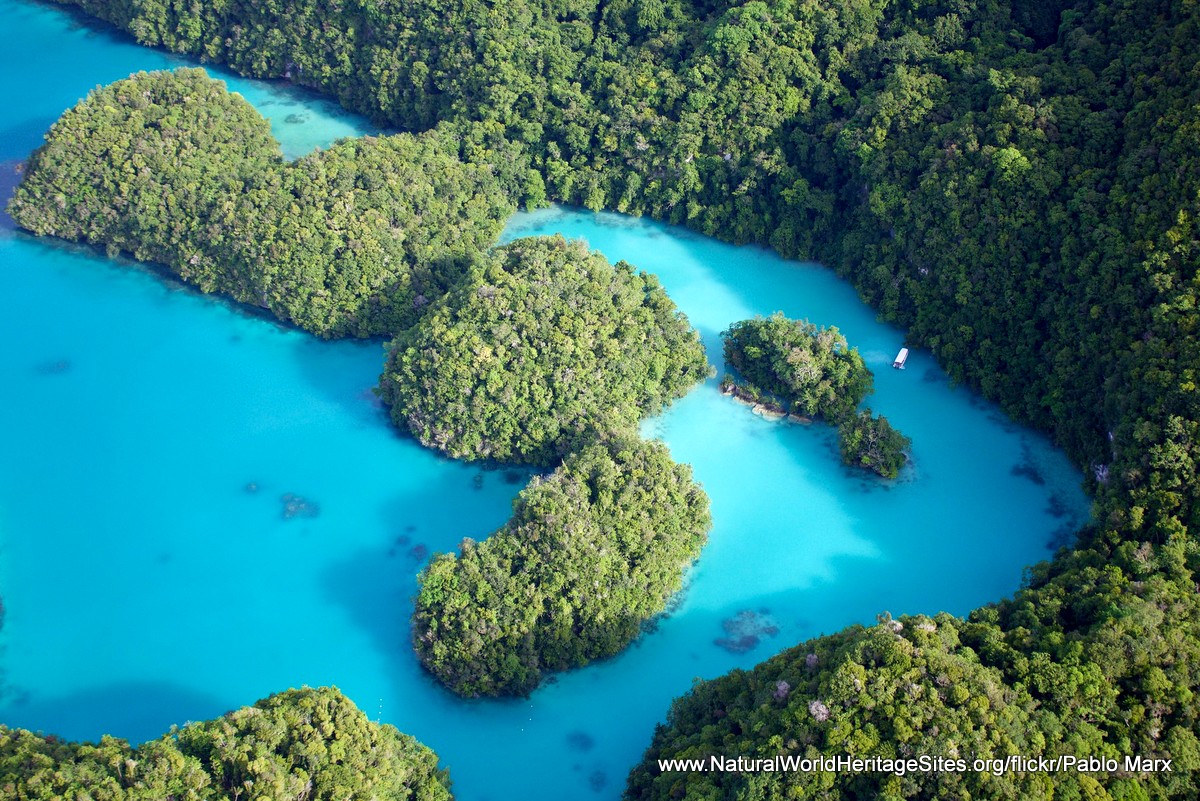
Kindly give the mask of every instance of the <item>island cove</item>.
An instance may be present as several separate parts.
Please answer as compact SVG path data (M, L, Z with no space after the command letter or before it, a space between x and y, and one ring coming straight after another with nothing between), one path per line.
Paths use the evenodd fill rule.
M697 335L654 279L559 237L531 237L482 253L510 211L511 182L494 163L459 161L455 137L399 135L348 140L290 164L282 163L265 121L245 101L197 69L140 73L95 91L62 116L30 159L7 210L26 229L162 262L171 273L204 291L252 301L309 332L328 338L394 334L378 392L397 424L425 445L457 458L558 468L520 494L510 525L479 547L464 539L461 559L440 558L422 573L412 643L433 675L460 695L526 695L539 684L543 670L565 669L620 652L680 588L683 570L697 557L711 523L707 497L660 444L637 442L636 424L691 388L709 370Z
M671 698L687 689L693 677L752 665L783 645L849 622L871 620L880 609L966 608L1015 588L1023 564L1043 554L1087 513L1074 471L1039 438L1007 424L993 407L950 385L928 358L917 354L904 382L880 367L899 338L826 271L632 218L550 209L514 217L506 238L561 232L655 273L701 331L710 354L720 354L718 334L736 320L776 309L842 327L878 373L877 405L914 433L921 472L890 488L841 469L830 441L817 430L772 426L719 398L715 377L642 429L668 441L675 461L691 462L715 503L712 538L679 603L628 654L563 676L524 704L467 705L445 696L423 675L395 620L405 616L423 558L413 551L454 551L463 536L483 537L503 523L515 486L504 473L442 461L412 441L395 438L367 389L378 376L380 352L376 344L320 343L189 292L168 292L156 276L26 239L10 239L27 301L49 292L71 309L72 325L54 331L22 317L33 367L10 353L30 400L26 421L55 408L56 434L22 437L29 459L51 460L81 488L100 473L125 475L138 503L111 486L87 502L97 539L77 543L80 562L50 561L33 539L10 551L27 578L10 582L6 664L11 697L26 700L4 708L4 720L83 739L108 731L138 739L158 737L171 722L210 717L285 685L336 683L366 710L433 747L452 772L458 798L527 797L549 782L585 797L613 797ZM72 397L104 398L110 370L88 366L132 362L145 371L122 394L130 415L107 415L116 439L141 442L149 430L160 444L149 463L130 450L117 468L73 460ZM80 661L88 640L65 623L87 598L86 628L137 615L162 645L114 652L107 667L88 676L46 664L32 644L53 626L67 634L52 646L60 666ZM257 565L255 582L195 609L170 603L177 586L198 586L228 572L230 564ZM1019 516L981 515L976 487L993 485L1022 501ZM80 334L104 328L107 307L140 324L114 339ZM26 525L73 531L67 519L22 502ZM288 492L319 508L319 516L282 519L279 498ZM978 520L968 550L946 510L957 497L962 519ZM218 655L230 636L246 644L255 658L232 665ZM54 605L40 600L47 569L64 589ZM494 758L542 769L499 774L487 768ZM154 533L177 528L183 508L191 535L163 540ZM155 691L137 677L156 674L179 691ZM967 438L995 457L980 460L958 447ZM159 385L179 387L167 409L157 402ZM138 596L113 595L107 587L143 586ZM51 373L36 369L42 363L71 365ZM153 705L135 714L138 696ZM218 549L209 531L223 531Z
M1167 642L1151 633L1137 634L1137 620L1153 620L1159 612L1181 625L1192 618L1186 597L1171 588L1189 586L1184 578L1188 558L1179 537L1171 534L1171 521L1187 520L1181 501L1162 488L1176 485L1153 482L1149 477L1160 477L1164 465L1186 465L1186 460L1167 458L1182 448L1185 452L1190 430L1187 406L1167 402L1173 397L1153 389L1156 385L1141 378L1145 376L1160 376L1164 373L1153 365L1162 365L1169 373L1170 359L1176 358L1161 349L1154 338L1170 332L1154 327L1146 348L1139 348L1138 353L1125 358L1121 325L1107 324L1103 330L1116 335L1110 347L1086 331L1076 337L1071 326L1082 320L1083 326L1091 325L1087 320L1140 319L1136 312L1125 307L1140 301L1130 301L1124 292L1102 292L1093 296L1103 302L1088 306L1089 314L1068 315L1066 307L1075 308L1072 302L1063 301L1067 294L1054 295L1054 299L1038 309L1040 323L1031 333L1007 329L1007 313L1013 320L1031 320L1026 307L1028 285L1020 280L1014 286L993 287L991 276L1025 276L1020 270L991 269L995 265L989 254L972 251L970 242L963 249L965 261L984 265L984 275L957 274L958 261L937 244L946 240L935 231L922 238L928 245L923 254L914 254L904 239L926 222L924 219L893 220L890 230L902 239L894 247L887 242L889 226L885 224L891 214L903 214L906 208L894 202L898 195L895 187L904 185L905 175L869 175L871 184L878 189L860 198L859 169L904 169L900 166L909 162L891 157L888 140L910 147L912 153L933 152L936 148L920 150L920 137L925 135L921 125L910 126L905 134L904 122L898 123L897 135L883 140L872 134L870 114L865 110L838 143L837 159L851 155L851 162L838 163L837 172L855 180L844 181L846 202L862 204L861 214L851 209L847 226L854 229L848 240L838 236L838 244L849 244L844 253L858 254L867 262L842 264L864 290L889 313L917 324L919 335L915 341L931 341L959 376L977 381L993 394L1004 399L1007 407L1050 427L1071 447L1073 455L1081 464L1095 462L1099 467L1111 468L1105 475L1110 476L1111 488L1097 487L1103 492L1102 525L1112 528L1103 534L1099 530L1084 542L1084 550L1076 556L1063 556L1054 568L1038 568L1031 574L1031 588L1021 597L1037 601L1026 605L1023 601L981 610L967 622L942 617L894 619L886 616L869 629L852 629L835 636L815 641L799 651L790 651L749 674L733 674L729 678L697 687L672 714L672 730L666 731L651 746L659 755L666 749L680 747L693 730L698 737L706 732L718 735L728 727L731 733L746 709L757 709L765 716L755 721L755 731L770 732L772 737L779 717L771 703L786 706L790 718L794 712L809 709L812 703L822 703L828 715L822 719L810 715L805 719L805 737L823 737L838 732L851 714L842 710L859 710L868 724L866 731L878 731L881 739L858 743L863 748L887 747L888 743L907 742L912 737L937 737L932 731L949 731L957 725L960 731L968 731L959 715L982 697L1011 702L1004 713L1014 721L1015 731L1033 731L1036 723L1026 716L1035 702L1056 720L1063 720L1071 731L1078 729L1072 722L1080 716L1080 722L1096 720L1089 712L1120 702L1120 699L1157 698L1149 710L1161 710L1163 716L1147 713L1144 724L1134 735L1147 742L1163 737L1161 725L1167 725L1163 748L1174 754L1186 752L1190 728L1181 711L1187 708L1186 700L1160 688L1177 686L1186 688L1188 681L1176 679L1182 665L1190 664L1186 655L1166 649ZM643 425L644 432L664 436L676 461L691 462L714 500L714 527L708 550L692 573L687 594L680 609L669 620L661 621L657 635L643 639L638 649L585 670L564 675L557 683L532 698L535 706L541 698L560 696L572 687L580 687L579 681L594 684L622 665L638 663L640 653L669 640L672 625L679 632L681 616L699 610L715 613L710 635L690 638L690 642L734 643L746 653L731 656L726 668L754 655L756 646L764 657L770 649L764 649L764 643L796 642L817 631L848 620L871 621L873 611L856 612L848 608L832 612L807 630L788 619L800 606L781 603L778 598L768 601L754 596L770 596L776 563L803 558L810 573L821 578L811 583L827 595L834 584L829 577L843 573L828 569L835 553L828 550L823 555L821 546L831 544L828 530L821 531L821 537L798 546L787 539L772 542L759 536L759 531L753 528L756 546L773 545L765 555L761 551L751 554L755 559L742 560L755 568L741 582L755 591L741 594L749 601L720 613L720 596L709 585L703 592L699 591L711 556L722 542L722 518L732 520L728 515L732 505L722 513L714 485L728 472L755 478L758 483L747 482L733 498L749 498L756 491L758 504L783 507L782 514L802 512L802 515L773 524L788 533L819 525L822 518L812 512L817 505L795 487L804 487L803 481L791 481L786 487L774 483L770 460L738 463L736 449L724 448L722 474L710 481L698 459L686 458L686 439L671 434L670 422L684 419L689 407L704 398L718 399L715 392L694 392L685 398L666 416ZM1017 521L1026 511L1022 504L1033 503L1035 510L1049 509L1045 517L1051 521L1056 513L1066 512L1072 504L1063 501L1069 492L1052 499L1045 499L1046 488L1053 484L1047 477L1049 471L1039 466L1038 447L1022 445L1009 455L989 460L990 450L986 436L960 436L957 444L970 441L972 459L1002 474L1000 478L987 484L989 494L996 486L1011 489L1028 483L1035 493L1032 497L1010 492L996 507L985 501L979 492L965 493L957 520L960 533L969 519L972 546L981 547L975 539L976 521L986 526L988 514L979 510L998 509L993 516L1004 517L1004 525L1018 524L1007 532L1021 531L1022 522ZM884 383L899 380L898 371L877 370L880 386L874 404L914 439L913 472L890 491L881 491L881 485L858 481L865 494L878 503L878 496L885 496L884 507L889 499L937 478L938 462L921 449L927 435L920 430L920 419L930 421L926 427L949 423L949 416L938 414L937 403L923 395L913 409L915 420L901 419L897 406L889 406ZM942 575L961 575L966 550L960 549L953 554L953 561L944 552L946 538L936 544L913 537L909 543L895 542L916 549L913 562L887 564L887 570L874 578L874 587L886 587L893 600L876 606L876 613L880 608L928 610L944 605L959 612L965 609L931 600L929 597L897 599L896 596L921 581L921 569L945 557L947 562L937 565L942 575L930 575L929 578L941 578ZM611 770L605 770L597 761L607 746L603 733L592 729L566 732L559 746L578 767L577 776L550 777L547 772L540 772L538 779L564 782L557 787L574 786L585 792L616 792ZM590 189L586 171L578 169L577 155L567 154L568 169L564 172L556 156L546 163L545 175L551 182L552 195L570 198L577 193L579 198L599 204L610 202L614 207L630 208L629 201L635 205L643 200L652 205L656 202L653 185L647 187L644 197L632 185L628 189L631 201L614 196L606 199L607 190L623 191L615 181L594 182ZM807 173L809 191L798 180L771 184L777 189L786 186L788 204L782 208L805 214L815 223L812 243L815 248L828 248L828 209L833 208L834 196L841 212L841 180L829 181L829 175L818 178L816 171ZM980 157L995 167L996 187L1023 187L1033 193L1028 196L1031 199L1041 190L1054 191L1052 186L1020 182L1044 173L1031 171L1047 153L1041 153L1032 142L1020 142L1020 149L1002 142L1003 148L988 141ZM888 341L873 348L864 341L869 337L858 337L841 314L827 319L808 307L789 309L789 303L775 302L765 306L745 309L745 313L733 319L744 319L780 308L791 317L805 317L821 325L837 325L870 361L872 349L881 353L886 363L905 339L898 331L887 331ZM251 481L269 489L273 498L289 492L319 505L320 517L279 522L282 525L317 525L329 522L337 514L334 506L320 487L308 487L292 481L264 478L263 475L242 475L237 479L238 488ZM896 697L922 698L917 702L905 705L908 711L918 711L927 717L921 721L905 715L885 714L885 709L872 718L853 694L859 669L863 679L870 678L897 693ZM750 238L760 236L752 221L767 219L765 215L749 218L735 208L741 201L731 200L728 207L715 203L700 209L694 219L731 237ZM724 408L739 415L762 438L762 425L772 429L766 434L767 445L779 436L808 436L810 445L826 451L826 459L813 474L836 484L837 470L830 470L828 461L829 438L818 438L815 427L772 426L726 403ZM1169 678L1165 684L1153 670L1144 673L1127 673L1118 645L1106 652L1107 640L1096 632L1111 632L1113 637L1136 636L1142 650L1149 649L1153 652L1147 657ZM732 162L729 169L766 169L773 163L770 154L704 153L698 165L703 168L701 184L712 179L721 168L716 159ZM83 363L65 354L46 354L30 370L46 382L52 378L86 377L74 366ZM1121 394L1129 380L1154 395L1143 402L1122 394L1111 405L1078 400L1098 400L1101 384L1092 380L1096 375L1118 376L1104 385ZM381 631L369 610L403 605L403 597L385 603L365 602L356 606L353 617L362 628L376 633L375 639L382 644L395 635ZM706 325L668 282L665 272L660 276L667 289L699 328L713 354L713 341L734 320L726 319L718 326ZM999 114L1012 106L998 100L992 105L989 92L1037 91L1021 83L995 79L986 93L963 93L961 97L984 98L979 101ZM481 521L468 532L456 531L437 544L431 536L419 544L432 546L432 550L450 550L460 536L493 530L505 517L502 511L489 521ZM1043 363L1032 358L1029 343L1050 335L1052 343L1042 355L1055 366L1039 375L1025 375L1028 361ZM638 771L629 785L631 794L651 795L662 785L649 771ZM1071 358L1071 353L1050 351L1062 342L1076 343L1094 355L1097 351L1113 353L1116 364L1105 358ZM406 530L418 523L406 523L398 533L394 531L385 540L386 550L381 547L377 555L382 558L399 548L403 552L409 543L400 544L401 537L412 537L417 531ZM1076 703L1072 688L1107 686L1117 688L1108 697ZM791 238L805 227L790 219L787 226L778 226L780 234L778 243L772 234L772 242L786 249L795 248L798 240ZM632 698L629 689L649 677L651 682L657 681L656 671L645 669L647 663L641 663L643 669L626 677L621 698L624 702ZM913 350L904 379L920 378L929 363L927 352ZM1091 745L1126 728L1120 716L1100 717L1113 723L1087 737ZM955 161L954 154L960 152L958 138L946 146L950 167L940 176L942 179L965 164L975 164L971 154L966 161ZM460 759L413 728L421 724L401 727L419 735L457 768L461 763L470 761L469 754ZM760 210L770 207L777 198L768 193L754 193L754 182L746 183L752 205L760 202L767 205L753 207ZM922 191L932 192L922 204L912 206L913 209L934 207L940 191L938 181L932 180ZM898 512L896 508L888 508L884 531L891 532L886 526L899 526L913 516ZM864 531L857 515L871 504L846 503L854 512L846 518L854 520L847 530ZM1012 304L989 311L978 304L991 296L1011 298ZM899 683L903 671L926 671L930 680ZM794 570L791 575L779 577L776 589L788 586L786 582L802 582L805 573ZM718 722L705 717L705 709L737 710L737 715L726 714ZM226 702L222 709L243 704L265 692L245 693L235 701ZM861 549L853 559L868 560L892 555L878 550L874 554ZM736 510L738 520L750 520L757 511L748 505ZM803 606L810 614L822 609L821 598L810 598ZM775 699L778 682L786 682L792 688L783 700ZM650 253L637 254L630 260L647 269ZM712 676L722 665L709 661L699 671ZM302 593L289 601L289 614L299 606L303 610ZM1088 604L1084 596L1103 600L1105 598L1117 598L1112 604ZM349 695L369 707L360 699L371 696L373 688L367 688L365 694L355 690ZM972 218L963 220L964 228L975 235L977 221ZM735 295L744 295L744 271L737 279ZM738 562L714 562L736 575ZM751 22L750 15L732 18L728 21L735 26ZM939 46L955 47L956 36L941 37ZM219 517L222 525L209 527L224 531L229 529L229 514ZM1131 540L1132 532L1145 529L1150 540ZM657 142L647 142L649 159L661 150ZM1056 220L1055 225L1062 223L1054 214L1034 215L1034 220ZM1012 688L1016 695L996 695L994 687ZM628 147L640 151L639 139L631 133ZM1091 273L1079 279L1093 288L1097 279ZM1117 567L1105 568L1106 559L1100 552L1110 553ZM103 521L103 504L96 504L93 518ZM932 276L931 287L923 290L919 276ZM471 514L466 504L458 504L458 518ZM1147 459L1144 473L1140 467L1131 467L1131 460ZM676 679L671 694L679 694L686 683ZM944 505L944 498L954 497L952 490L940 497L932 506ZM741 188L723 193L727 198L741 197ZM26 316L19 321L31 330L39 330ZM529 714L524 721L514 716L513 722L537 725ZM1022 688L1033 687L1040 695L1034 700ZM845 686L828 680L832 676L845 676ZM91 399L102 398L99 392L78 393ZM593 244L612 258L617 256L595 241ZM910 379L907 384L895 384L891 391L918 383ZM707 418L710 412L721 420L718 410L706 410L700 419ZM404 674L394 663L387 675ZM46 406L47 392L53 390L44 386L40 398ZM1032 652L1051 655L1052 661L1041 660ZM1169 641L1184 649L1187 638ZM1131 312L1114 318L1110 313L1118 309ZM989 598L1001 597L1007 588L999 588ZM411 703L404 714L418 718ZM278 560L283 550L278 542L273 555ZM1170 288L1171 283L1156 279L1156 286ZM200 421L213 410L191 415ZM1116 609L1119 614L1104 616L1103 609ZM874 543L885 541L873 533L868 541ZM978 334L978 347L965 347ZM465 525L457 520L451 522L446 516L450 528ZM27 600L19 605L26 612L33 606ZM552 129L558 122L551 115L546 121ZM250 563L267 566L270 560L259 559ZM1127 503L1124 493L1143 502ZM334 681L333 675L343 668L328 671L330 678L325 684ZM1021 632L1031 633L1032 640L1021 640ZM23 152L4 158L16 160L24 157ZM380 707L384 698L394 696L379 691ZM307 610L319 619L320 614L314 606ZM908 80L909 73L895 78L902 83ZM444 95L453 104L454 89ZM198 21L201 29L211 21L206 18ZM575 706L572 715L585 711L582 706ZM288 580L290 588L298 572L293 572ZM254 644L255 636L246 636L241 639ZM661 718L661 710L644 720ZM1026 261L1021 254L1012 255L1013 260ZM1096 99L1097 107L1102 107L1106 99ZM1108 442L1104 440L1107 431L1114 431ZM825 566L824 574L810 568ZM994 367L1007 360L1003 371ZM469 483L472 493L476 483L473 477ZM883 141L883 151L872 149ZM1086 784L1080 792L1096 789ZM937 134L942 145L946 132ZM936 370L931 375L935 382L940 376ZM1169 412L1172 420L1158 419ZM475 787L484 787L477 775ZM1038 38L1046 33L1030 30ZM439 109L428 109L433 114L444 113ZM654 175L653 169L642 171L645 175ZM968 605L980 600L969 596ZM736 219L744 226L739 234ZM1142 699L1133 705L1142 710ZM10 638L13 625L3 636ZM509 731L526 728L517 724ZM73 98L67 98L59 108L68 104ZM529 137L541 135L530 129ZM1045 505L1036 500L1040 492ZM984 213L980 219L995 219ZM10 621L19 619L10 611ZM781 285L773 287L777 297ZM553 749L553 741L542 741ZM797 153L784 154L793 160ZM1003 126L990 128L993 131L1003 130ZM948 213L946 220L958 220ZM961 544L963 536L952 538ZM1166 324L1167 317L1154 325ZM1037 334L1027 341L1021 337ZM1005 75L986 71L980 74ZM1160 151L1170 155L1170 147ZM1122 176L1136 175L1126 170ZM814 657L812 665L808 663L808 656ZM804 140L803 136L794 137L794 141ZM803 505L801 510L788 504ZM1155 632L1153 625L1144 631ZM1052 50L1047 58L1056 58ZM809 164L821 164L819 158ZM971 208L971 203L963 204L963 208ZM960 401L966 395L959 390ZM1097 271L1098 276L1111 271ZM949 302L952 296L958 307ZM261 630L253 634L262 638ZM143 669L137 675L148 675ZM1164 197L1150 192L1151 197ZM1011 741L1014 748L1022 745ZM19 519L24 515L8 515ZM306 634L314 627L306 626ZM938 86L936 79L929 86ZM179 675L178 672L158 675ZM144 34L151 29L140 28ZM896 584L902 576L903 585ZM1008 476L1007 486L1002 475ZM741 261L753 261L753 256ZM1190 486L1186 480L1180 486ZM915 260L904 262L915 255Z

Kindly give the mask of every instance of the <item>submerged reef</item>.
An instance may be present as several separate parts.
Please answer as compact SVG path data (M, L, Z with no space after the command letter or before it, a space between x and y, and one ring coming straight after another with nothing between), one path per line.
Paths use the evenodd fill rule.
M294 493L285 493L280 498L282 506L281 516L284 520L288 520L300 517L305 518L315 518L319 516L320 510L319 504Z
M767 610L741 610L735 615L722 621L722 626L725 636L718 638L713 641L716 646L731 653L738 654L745 653L755 648L762 639L776 636L780 631Z

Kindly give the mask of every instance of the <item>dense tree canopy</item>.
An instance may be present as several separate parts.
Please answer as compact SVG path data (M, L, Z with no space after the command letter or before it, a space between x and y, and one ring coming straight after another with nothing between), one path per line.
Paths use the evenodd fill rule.
M726 362L737 371L741 379L781 400L787 412L824 418L836 424L852 415L864 397L873 390L873 377L855 348L850 348L846 340L836 328L823 329L805 320L791 320L777 313L769 317L736 322L722 334Z
M1034 704L1028 691L1007 689L999 671L982 665L976 655L961 642L960 621L946 614L932 618L885 619L873 628L852 627L838 634L797 646L748 671L738 671L699 686L673 706L667 727L660 727L644 761L629 778L629 796L643 798L732 799L747 801L772 798L856 799L1045 799L1052 779L1039 773L992 776L987 771L944 769L935 773L916 770L796 770L753 774L657 769L657 760L733 755L755 758L782 755L813 759L825 754L903 760L925 756L950 760L1001 759L1042 752Z
M211 801L380 801L448 801L451 797L447 774L438 768L436 754L392 726L373 723L335 688L289 690L211 721L190 724L133 749L125 741L106 736L96 744L68 742L0 725L0 796L23 801L60 801L64 799L93 799L97 801L161 801L172 798Z
M1156 551L1146 544L1121 550L1110 565L1080 552L1061 557L1050 570L1038 568L1031 584L1017 599L975 612L966 622L946 614L888 619L869 629L855 627L799 645L753 668L703 683L674 703L666 725L659 727L642 763L631 773L626 797L644 799L862 799L1099 799L1192 799L1200 757L1195 689L1200 673L1200 595L1178 581L1191 575L1178 544ZM752 775L660 767L659 760L704 758L712 756L841 755L865 757L965 759L967 770L889 772L805 771ZM1115 759L1119 769L1092 772L1000 769L996 775L973 769L974 760L1012 757L1099 757ZM1173 760L1170 772L1127 767L1125 756Z
M848 417L838 426L839 448L844 463L869 469L885 478L896 478L907 459L906 454L911 446L911 440L890 425L886 417L876 417L867 409Z
M513 208L490 167L462 163L456 138L444 132L348 140L286 165L266 123L249 104L197 69L170 72L142 73L98 90L58 120L30 162L9 210L15 220L30 231L98 244L161 264L198 288L270 309L276 315L322 336L389 334L412 323L425 303L440 296L478 255L490 246Z
M710 524L707 496L693 480L690 467L673 463L665 445L628 434L606 438L571 455L546 479L536 479L516 498L512 520L482 543L464 540L459 553L437 555L421 574L414 621L414 644L425 667L459 695L525 695L535 689L546 672L574 668L617 653L637 636L646 620L662 612L670 596L681 588L683 570L698 556Z
M513 0L499 4L474 0L323 3L313 0L189 4L154 0L78 0L78 4L132 32L139 40L222 61L255 75L290 75L400 128L421 129L443 120L460 129L464 152L500 137L522 144L514 174L539 171L520 186L562 201L662 217L732 241L768 244L785 254L821 259L845 275L885 318L907 328L909 342L932 351L955 379L979 389L1015 418L1047 430L1090 475L1098 515L1073 550L1032 571L1028 589L955 625L965 646L957 663L977 688L999 674L1005 707L1029 715L1031 747L1087 753L1140 753L1177 758L1175 773L1058 777L1057 798L1196 798L1199 667L1195 573L1200 565L1195 533L1200 523L1200 345L1197 341L1199 239L1200 19L1192 0L1064 0L1048 3L971 0L756 0L722 4L699 0ZM762 711L759 728L733 728L730 712L710 726L764 750L771 734L809 708L799 699L790 713L749 692L741 705ZM881 796L941 797L935 777L917 775ZM805 691L817 702L842 661L823 657ZM864 686L894 687L891 664L866 660ZM724 797L716 776L689 779L691 798ZM880 748L899 748L906 733L884 727ZM636 780L630 795L656 796L664 785ZM683 737L694 722L687 707L673 716ZM745 798L782 795L773 785L745 790ZM999 781L970 795L1008 792ZM920 697L934 702L922 679L913 679ZM866 690L856 703L875 704L875 692ZM734 687L741 674L713 686Z
M872 471L888 479L895 478L906 461L911 441L881 417L875 419L868 410L859 414L857 407L873 387L873 376L858 353L835 328L823 329L805 320L791 320L778 313L769 317L738 321L722 333L725 360L740 376L726 379L722 390L760 401L765 393L773 407L792 414L819 417L838 427L839 449L844 463Z
M496 250L469 279L433 307L420 324L402 333L392 344L381 382L382 396L391 406L393 419L424 443L458 458L550 465L602 433L634 427L646 415L689 390L709 369L699 337L654 278L622 262L614 266L582 242L553 238L524 238Z

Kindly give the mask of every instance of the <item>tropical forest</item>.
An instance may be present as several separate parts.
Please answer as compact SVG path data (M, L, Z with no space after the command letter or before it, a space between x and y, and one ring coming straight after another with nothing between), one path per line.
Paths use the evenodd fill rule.
M695 677L633 747L640 757L628 775L592 777L593 791L635 799L1194 801L1200 789L1200 7L1190 0L508 0L265 0L261 3L61 0L73 21L200 66L145 71L105 82L37 133L45 142L20 162L7 215L26 235L57 238L153 271L309 338L368 347L379 379L370 397L395 433L483 483L531 478L484 527L463 527L458 546L414 558L415 592L369 598L396 621L381 637L407 653L439 694L413 715L465 714L471 723L570 688L641 649L705 570L716 509L690 466L653 435L656 417L716 391L714 363L728 369L721 391L777 414L790 436L825 437L834 467L880 498L923 478L922 439L883 400L893 358L858 349L849 329L778 306L710 331L653 275L577 239L533 234L498 239L513 214L551 206L620 213L828 267L953 385L1051 440L1081 475L1091 514L1028 566L1011 592L958 611L910 608L774 644L752 663ZM0 797L19 799L447 799L462 753L449 760L375 717L375 696L279 686L264 700L134 745L116 736L85 743L0 724ZM367 119L378 130L287 160L267 120L215 72L302 86ZM714 756L771 759L967 760L963 770L713 769ZM1006 759L1098 759L1102 769L1013 769ZM594 745L584 731L569 735L581 775ZM575 798L573 791L545 785L541 797ZM1010 768L971 770L973 759ZM749 639L776 635L767 621ZM795 503L784 488L770 503Z

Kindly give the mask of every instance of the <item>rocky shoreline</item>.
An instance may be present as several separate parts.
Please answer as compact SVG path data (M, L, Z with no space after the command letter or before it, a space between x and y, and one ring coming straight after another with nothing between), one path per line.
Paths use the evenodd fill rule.
M809 425L813 422L812 418L788 411L786 407L772 398L764 398L756 391L737 382L727 375L719 386L721 394L728 397L741 404L751 407L752 413L772 421L779 421L783 420L804 425Z

